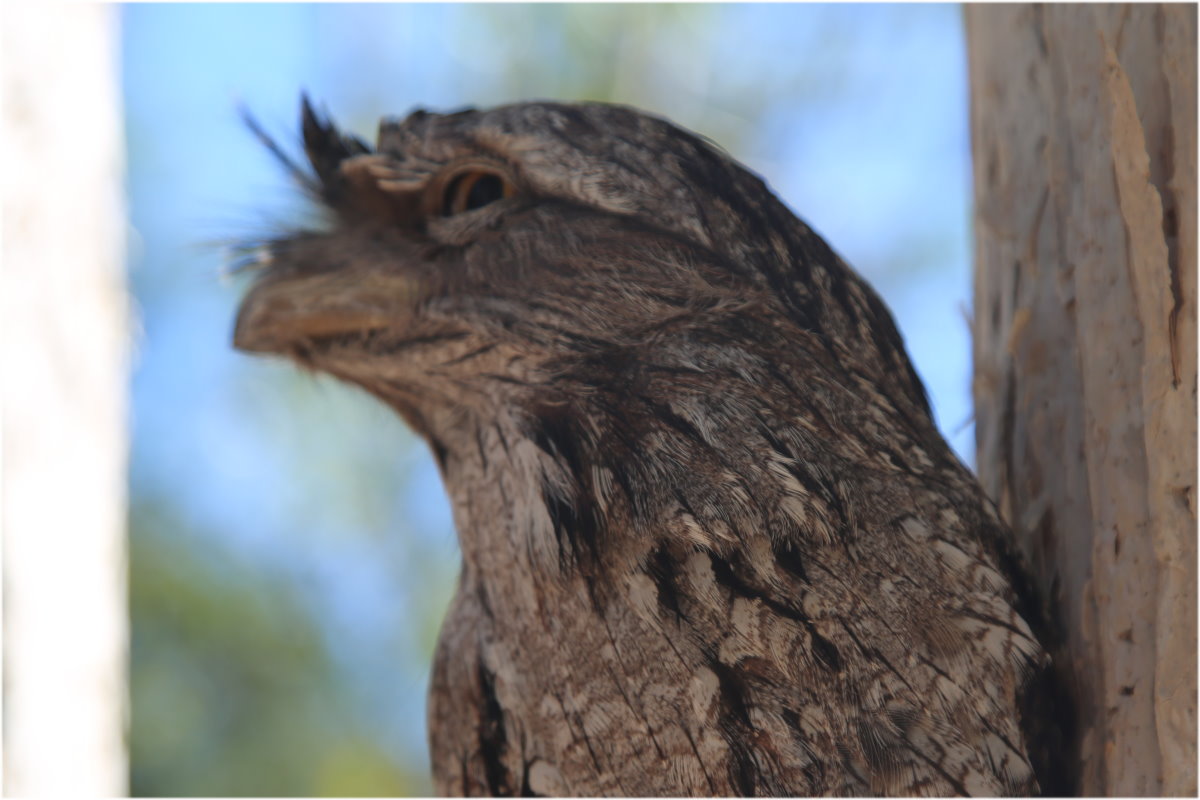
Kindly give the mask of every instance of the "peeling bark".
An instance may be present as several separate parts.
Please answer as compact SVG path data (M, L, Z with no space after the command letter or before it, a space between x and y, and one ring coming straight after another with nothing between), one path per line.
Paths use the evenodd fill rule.
M1091 6L968 6L967 11L976 207L975 394L979 477L1015 530L1063 633L1056 659L1073 688L1079 710L1080 791L1085 794L1188 795L1196 794L1196 7L1179 5Z

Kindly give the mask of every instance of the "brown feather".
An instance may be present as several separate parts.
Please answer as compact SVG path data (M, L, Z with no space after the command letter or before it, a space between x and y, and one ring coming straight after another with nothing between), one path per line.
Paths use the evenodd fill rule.
M375 150L340 134L305 103L306 150L337 223L275 242L271 267L242 306L234 341L242 349L283 353L368 388L405 415L436 452L451 496L463 555L462 577L436 653L429 714L435 784L442 793L631 795L1020 794L1037 790L1022 694L1046 665L1037 610L997 512L939 434L893 321L878 296L757 178L711 144L652 116L616 106L541 103L383 121ZM438 192L465 163L498 177L474 209L450 215Z

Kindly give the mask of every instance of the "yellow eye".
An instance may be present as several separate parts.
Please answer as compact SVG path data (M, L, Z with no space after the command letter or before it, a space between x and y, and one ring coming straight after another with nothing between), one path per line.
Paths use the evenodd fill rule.
M443 193L441 210L443 216L449 216L480 208L500 199L516 194L513 185L503 176L496 172L479 169L474 169L457 174L446 186Z

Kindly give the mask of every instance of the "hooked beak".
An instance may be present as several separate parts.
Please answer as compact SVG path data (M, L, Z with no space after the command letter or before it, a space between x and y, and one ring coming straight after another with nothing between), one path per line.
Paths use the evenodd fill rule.
M323 338L401 327L410 316L420 293L412 275L335 271L303 275L268 275L257 284L244 299L238 312L233 341L234 347L247 352L289 354L299 345L309 345Z

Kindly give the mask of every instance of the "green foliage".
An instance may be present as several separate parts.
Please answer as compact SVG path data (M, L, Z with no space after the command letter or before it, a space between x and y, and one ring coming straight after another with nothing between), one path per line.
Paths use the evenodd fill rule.
M236 795L279 796L404 795L428 792L428 778L407 773L391 760L357 718L315 624L292 581L247 567L214 545L215 537L199 537L166 509L143 505L134 510L130 570L130 605L135 622L131 651L132 722L131 727L132 793L139 796Z

